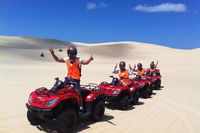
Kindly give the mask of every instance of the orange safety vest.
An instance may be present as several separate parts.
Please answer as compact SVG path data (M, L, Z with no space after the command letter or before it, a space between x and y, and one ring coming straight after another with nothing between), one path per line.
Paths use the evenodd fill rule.
M66 63L68 71L67 77L70 78L74 79L78 79L79 80L81 76L81 68L79 67L79 63L78 58L76 58L74 63L72 64L70 63L70 59L67 60Z
M126 70L123 74L121 71L121 69L119 73L119 78L129 78L129 73L127 68Z
M142 71L137 70L137 75L140 75L142 77L146 75L144 74L146 74L144 69L142 69Z
M130 83L129 76L129 72L127 68L126 70L123 74L120 70L119 74L119 78L124 81L126 85L129 85ZM124 79L123 80L123 78L124 78Z

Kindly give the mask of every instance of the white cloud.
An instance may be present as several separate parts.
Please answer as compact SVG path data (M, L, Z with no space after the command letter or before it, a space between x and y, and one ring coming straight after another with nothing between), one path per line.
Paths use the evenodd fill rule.
M86 2L86 9L90 10L92 9L99 8L103 8L108 6L104 3L102 2L101 2L98 4L92 2L88 2L87 4Z
M100 1L99 7L107 7L107 5L105 3L101 2Z
M89 2L87 3L86 4L86 8L90 10L91 9L93 9L97 7L97 5L95 3Z
M165 3L158 5L154 6L138 5L135 7L134 6L134 10L146 12L185 12L187 11L187 7L186 5L181 3L177 4L171 3Z

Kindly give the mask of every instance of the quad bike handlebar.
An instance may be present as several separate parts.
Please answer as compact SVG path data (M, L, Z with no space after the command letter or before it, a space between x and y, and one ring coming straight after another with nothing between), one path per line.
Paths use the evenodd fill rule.
M112 74L111 76L108 76L112 78L117 78L118 80L118 78L113 76ZM129 78L119 78L122 79L131 79Z
M50 90L50 92L53 92L54 93L62 88L66 85L66 83L65 83L62 81L57 77L55 79L56 81L54 85ZM77 83L71 80L71 82L70 80L67 84L71 84L69 85L71 86L66 89L70 90L74 88L73 85L76 84L77 84Z
M111 78L114 78L114 76L112 75L108 76Z

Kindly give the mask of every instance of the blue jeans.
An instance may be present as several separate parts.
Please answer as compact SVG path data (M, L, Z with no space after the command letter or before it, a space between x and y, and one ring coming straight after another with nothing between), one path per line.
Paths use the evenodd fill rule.
M72 84L73 86L73 88L78 88L79 90L80 86L80 80L76 79L72 79L67 77L65 77L65 79L64 83L67 84ZM74 82L75 83L70 83L70 82Z

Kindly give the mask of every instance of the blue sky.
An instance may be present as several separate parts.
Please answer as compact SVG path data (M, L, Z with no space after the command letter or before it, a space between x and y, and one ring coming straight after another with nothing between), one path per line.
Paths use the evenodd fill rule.
M188 49L200 47L200 0L0 0L0 35L17 36L30 36L44 38L52 38L66 41L95 42L122 41L134 41L158 44L170 47Z

